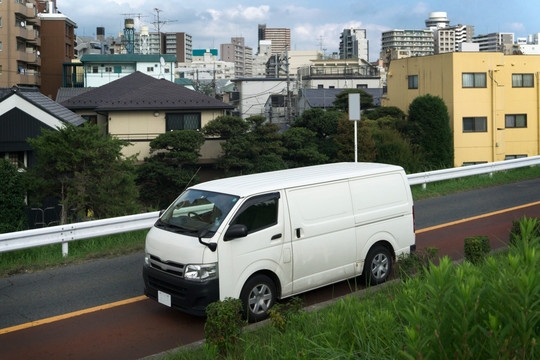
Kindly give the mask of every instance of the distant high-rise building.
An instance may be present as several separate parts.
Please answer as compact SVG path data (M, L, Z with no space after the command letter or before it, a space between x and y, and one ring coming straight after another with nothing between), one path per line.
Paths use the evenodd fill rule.
M0 5L0 17L1 21L0 32L0 87L11 87L15 85L28 86L41 86L41 81L40 74L41 70L40 41L40 32L41 22L37 15L37 1L3 1Z
M382 54L390 53L390 52L395 51L398 53L407 53L407 56L419 56L432 55L434 52L434 44L433 33L430 29L416 30L401 30L396 29L388 31L382 33ZM382 55L383 59L386 55Z
M230 62L234 63L235 67L235 76L240 78L241 77L252 77L252 70L253 56L251 47L245 46L245 42L243 37L232 37L230 44L221 44L220 48L221 58L222 61Z
M445 12L432 12L430 13L429 14L429 18L425 20L425 24L428 29L433 30L448 27L450 23L450 21L447 17L447 13Z
M261 30L263 35L263 39L259 39L259 44L261 40L272 40L272 54L276 54L279 55L285 53L286 50L291 50L291 37L289 28L267 28L266 25L259 25L259 37L261 34Z
M351 28L349 29L344 29L340 36L339 55L340 59L362 59L369 62L369 42L366 37L366 29L357 29Z
M491 33L484 35L480 35L473 37L472 41L479 44L480 51L491 52L503 52L506 45L513 45L514 41L514 33Z
M468 25L455 25L457 26L452 26L441 28L436 29L434 33L434 50L435 54L442 53L459 51L460 44L467 43L471 43L474 35L474 26Z
M141 27L141 33L135 33L135 53L140 54L166 54L175 55L179 63L180 62L188 62L192 61L192 36L184 32L170 32L164 33L152 32L148 32L146 27Z

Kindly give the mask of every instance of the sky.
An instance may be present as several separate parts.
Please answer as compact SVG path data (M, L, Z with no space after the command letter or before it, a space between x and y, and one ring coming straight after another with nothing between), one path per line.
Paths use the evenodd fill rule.
M344 29L353 28L366 29L370 52L370 62L379 59L382 32L393 29L423 29L430 12L446 12L451 25L474 25L476 35L498 32L515 33L515 39L540 32L540 0L447 0L423 1L401 0L311 0L307 1L291 0L236 1L214 0L92 0L88 1L74 0L57 0L57 9L77 24L76 36L96 36L96 27L105 27L105 36L116 36L123 31L125 18L134 18L137 32L142 24L148 26L150 31L157 31L158 14L161 32L185 32L192 35L193 49L220 48L221 43L230 43L231 37L244 37L247 46L252 47L255 55L257 50L258 23L272 28L285 27L291 29L291 50L321 50L327 55L338 51L340 34Z

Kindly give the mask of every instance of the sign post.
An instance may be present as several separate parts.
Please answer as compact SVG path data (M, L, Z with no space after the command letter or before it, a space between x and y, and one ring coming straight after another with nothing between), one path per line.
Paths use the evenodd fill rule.
M349 120L354 121L354 142L355 158L355 162L358 162L357 145L357 123L361 118L360 93L348 93L349 116Z

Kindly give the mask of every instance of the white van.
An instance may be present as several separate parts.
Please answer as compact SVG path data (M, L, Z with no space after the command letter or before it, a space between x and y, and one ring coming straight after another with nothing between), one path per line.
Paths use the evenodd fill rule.
M373 285L387 280L392 268L392 263L400 254L407 254L415 249L414 217L412 196L406 175L400 166L372 163L335 163L228 178L201 183L184 191L161 216L147 235L145 261L143 268L146 295L165 305L196 315L204 315L206 307L209 303L231 297L242 299L249 321L257 321L265 318L268 310L276 300L361 275L365 276Z

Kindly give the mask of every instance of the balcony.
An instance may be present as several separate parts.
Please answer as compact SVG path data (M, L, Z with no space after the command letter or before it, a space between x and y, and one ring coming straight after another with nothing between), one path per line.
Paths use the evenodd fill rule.
M15 3L15 13L18 14L22 15L25 17L29 17L31 18L36 16L36 8L35 8L33 3L27 2L18 1L14 1Z
M34 70L27 70L25 69L23 73L18 74L15 78L15 80L18 85L33 86L40 86L41 84L41 79L40 74L38 71Z

